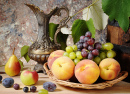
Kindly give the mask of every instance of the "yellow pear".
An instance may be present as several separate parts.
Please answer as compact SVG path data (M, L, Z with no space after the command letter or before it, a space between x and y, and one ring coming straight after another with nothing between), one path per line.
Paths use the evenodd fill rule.
M17 58L14 54L15 49L14 48L13 52L12 56L11 56L5 66L5 71L7 75L12 76L18 75L20 73L21 67L19 62Z

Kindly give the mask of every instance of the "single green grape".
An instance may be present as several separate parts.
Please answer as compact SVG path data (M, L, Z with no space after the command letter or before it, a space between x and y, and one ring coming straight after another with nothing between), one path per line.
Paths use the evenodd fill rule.
M77 49L77 45L73 45L73 47L72 45L73 51L77 51L78 47Z
M69 52L73 52L73 48L71 46L67 46L66 48L66 52L71 53Z
M80 62L80 59L76 58L74 60L75 65L78 65L76 64Z
M48 94L48 91L44 89L42 89L38 91L38 94Z
M98 64L101 62L101 58L97 56L98 57L96 57L92 60Z
M105 52L101 52L99 55L99 56L101 59L105 59L107 56Z
M63 55L64 56L65 56L69 57L69 53L68 52L64 52Z
M78 59L82 59L83 58L81 54L81 51L77 51L76 54L76 56Z
M116 52L112 50L111 50L107 52L107 57L110 58L114 58L116 56Z
M71 52L69 55L70 60L71 59L75 59L76 55L75 52Z
M102 45L103 47L103 49L108 50L112 50L114 46L113 45L112 43L106 43Z

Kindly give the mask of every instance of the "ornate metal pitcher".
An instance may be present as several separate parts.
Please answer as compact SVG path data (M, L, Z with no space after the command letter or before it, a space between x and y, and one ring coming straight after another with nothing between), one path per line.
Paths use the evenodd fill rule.
M70 18L69 16L69 12L67 8L65 7L57 8L59 7L57 7L50 12L49 14L46 14L42 11L44 10L41 10L37 7L33 6L35 5L29 4L24 4L26 5L33 11L37 19L38 23L38 35L36 41L31 45L29 49L28 54L30 58L31 59L32 59L38 62L36 66L35 64L34 70L38 71L36 72L43 71L43 73L46 73L43 67L43 65L46 61L47 63L48 56L49 58L50 53L57 49L59 49L60 45L57 42L56 37L57 35L60 31L61 27L68 26L66 25ZM67 13L67 17L64 18L60 23L54 37L54 42L51 41L49 37L49 21L52 15L56 15L60 16L61 14L60 12L62 9L66 11Z

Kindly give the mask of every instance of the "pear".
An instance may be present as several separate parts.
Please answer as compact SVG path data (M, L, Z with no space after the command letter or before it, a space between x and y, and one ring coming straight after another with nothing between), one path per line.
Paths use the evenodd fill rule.
M19 74L21 69L21 66L17 58L14 54L15 48L14 48L12 56L11 56L5 66L5 73L10 76L14 76Z

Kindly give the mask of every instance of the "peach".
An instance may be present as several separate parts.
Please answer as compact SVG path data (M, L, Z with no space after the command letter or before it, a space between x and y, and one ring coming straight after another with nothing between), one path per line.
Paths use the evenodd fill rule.
M61 50L57 50L53 52L52 52L49 57L48 60L48 66L50 70L51 68L51 67L54 61L58 58L62 56L64 55L62 54L66 51Z
M93 61L88 59L83 59L85 60L81 60L75 67L75 75L79 82L83 84L91 84L95 82L98 78L100 73L100 70L97 64Z
M68 57L64 56L62 56L58 58L53 62L51 69L52 72L54 76L58 79L63 80L67 80L71 78L74 74L74 70L75 66L74 62Z
M111 58L107 58L105 59L104 59L100 62L99 67L101 72L100 73L100 77L105 80L111 80L117 77L120 72L121 68L120 65L115 59Z

